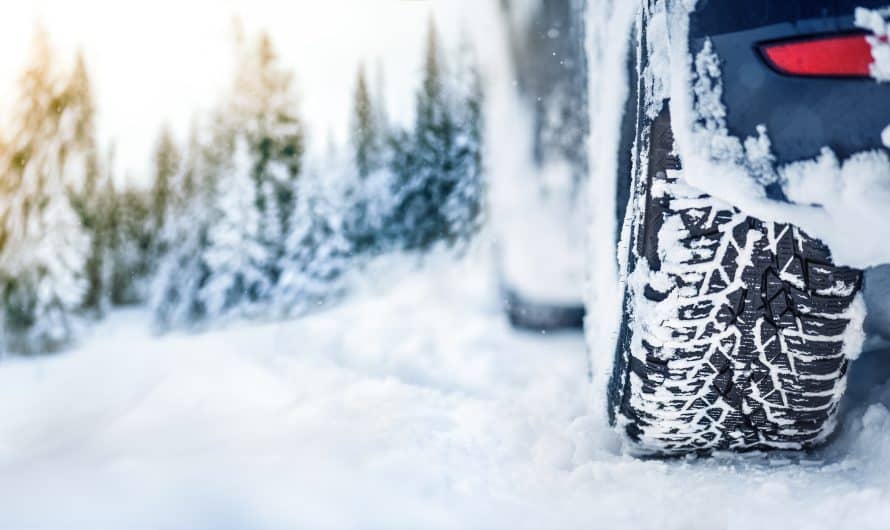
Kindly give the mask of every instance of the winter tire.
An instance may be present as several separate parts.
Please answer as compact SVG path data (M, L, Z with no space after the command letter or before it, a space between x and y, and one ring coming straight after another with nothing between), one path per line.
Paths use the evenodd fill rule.
M861 282L861 272L833 265L827 247L793 226L759 221L684 184L679 158L675 155L667 101L655 120L647 120L634 100L636 152L625 219L626 260L622 260L626 280L622 321L608 396L610 418L638 452L669 455L717 450L804 449L822 442L834 430L839 401L846 387L847 337L858 335L857 296Z

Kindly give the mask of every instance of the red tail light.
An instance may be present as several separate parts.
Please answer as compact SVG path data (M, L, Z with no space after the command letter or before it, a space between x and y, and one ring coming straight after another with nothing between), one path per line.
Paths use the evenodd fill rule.
M783 74L799 76L832 77L869 77L871 65L873 64L872 47L865 34L847 34L771 43L761 45L761 52L771 66Z

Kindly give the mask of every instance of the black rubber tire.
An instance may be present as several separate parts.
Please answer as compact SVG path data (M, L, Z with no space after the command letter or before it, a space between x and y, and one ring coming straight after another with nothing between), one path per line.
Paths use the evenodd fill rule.
M636 172L627 213L629 236L623 316L608 394L610 418L639 452L666 455L718 450L805 449L821 443L834 431L839 401L845 389L848 364L845 339L855 337L861 322L854 304L861 285L861 272L833 265L827 247L793 226L762 222L683 184L674 148L667 101L659 116L650 122L638 115L637 149L649 156L637 156Z
M511 326L516 329L521 330L540 332L581 331L584 325L585 309L583 305L560 305L535 302L521 295L518 291L507 288L502 288L503 307Z

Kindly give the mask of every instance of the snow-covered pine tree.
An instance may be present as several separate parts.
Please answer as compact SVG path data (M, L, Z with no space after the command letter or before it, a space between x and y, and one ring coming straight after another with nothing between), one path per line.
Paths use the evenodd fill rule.
M362 65L358 68L354 97L352 122L350 128L350 140L353 151L355 167L360 177L365 178L371 173L379 168L383 162L382 157L383 131L377 122L378 114L372 102L372 98L366 78L364 66Z
M104 222L105 222L102 202L103 198L99 193L99 184L91 183L88 187L93 190L88 194L84 191L71 191L71 202L81 221L84 230L89 234L91 243L85 266L87 289L82 302L83 308L97 316L102 316L108 307L103 305L104 289L102 273L105 241L103 237Z
M207 268L208 276L199 293L207 318L212 321L239 316L256 316L259 304L268 300L269 282L265 268L268 262L267 249L263 244L260 231L260 213L257 207L256 186L252 173L255 163L251 156L247 140L243 135L238 135L235 140L234 150L231 162L223 167L214 203L213 223L209 228L207 245L203 255L203 260Z
M95 240L90 262L87 269L91 284L96 296L95 309L96 314L101 315L107 312L112 305L112 290L115 260L115 252L119 245L118 219L119 215L119 204L114 175L110 172L114 165L115 150L113 145L106 156L105 168L109 168L95 188L95 226L91 232Z
M403 204L410 195L409 191L415 186L418 179L416 172L415 148L413 131L399 126L393 126L387 139L389 149L388 168L391 176L388 189L385 190L385 195L389 197L391 207L383 213L385 217L378 240L380 248L385 251L402 250L408 247L406 234L411 230L411 219Z
M60 106L64 110L60 118L60 140L63 146L65 163L63 170L66 185L88 193L98 177L99 169L95 125L95 105L90 77L83 54L79 51L75 57L74 66L62 90Z
M209 127L195 121L178 171L171 180L171 197L164 225L159 235L165 250L161 257L151 285L149 304L153 314L155 327L160 331L193 326L203 319L206 312L199 295L200 291L208 276L207 268L203 260L204 252L207 246L207 236L212 216L213 180L218 167L218 157L208 146L212 141L205 136Z
M260 215L260 232L267 250L268 261L265 268L271 284L275 284L280 273L280 261L284 252L284 242L295 207L295 185L302 168L302 159L305 147L303 126L298 110L298 99L295 93L292 72L283 66L269 35L264 32L252 39L238 38L237 58L234 83L227 102L220 111L222 121L232 137L237 133L245 134L254 165L253 176L257 191L256 197Z
M271 161L266 164L266 169L259 176L254 173L254 184L258 191L254 195L261 217L260 224L260 239L267 251L267 260L264 266L270 284L274 284L277 280L280 270L280 261L283 255L284 243L287 227L295 207L291 203L296 199L288 194L288 206L282 205L282 195L279 183L286 180L287 169L277 161ZM287 210L286 219L281 211L283 207Z
M113 198L116 211L115 221L116 245L112 247L113 261L112 265L111 298L113 304L121 306L139 304L147 300L150 277L151 223L149 191L140 188L121 186Z
M100 184L105 168L100 167L95 128L95 104L88 70L82 52L77 52L74 67L62 92L63 120L60 130L66 131L68 136L61 141L68 146L64 173L72 204L91 240L85 271L88 286L82 304L84 309L98 317L106 311L103 277L103 257L106 252L106 224L103 218L103 199L100 194Z
M364 255L379 253L382 244L381 233L383 222L380 215L381 207L390 194L387 188L390 181L386 112L377 107L384 102L381 94L372 94L367 83L364 67L360 66L357 75L350 129L350 145L352 153L352 163L347 165L353 169L353 174L347 176L343 199L344 212L344 230L357 254ZM378 93L383 87L377 86Z
M79 121L72 118L65 106L66 96L46 33L38 29L29 64L19 83L19 95L13 116L13 131L9 146L0 164L0 302L1 319L0 350L30 353L57 349L71 339L73 330L73 313L82 303L87 286L84 275L90 240L70 202L64 171L74 147L70 141L77 136L71 129Z
M181 157L178 147L168 126L163 126L158 136L153 155L153 177L151 189L151 200L150 225L151 247L149 268L153 270L157 268L162 255L166 252L165 241L159 236L165 225L171 201L172 189L172 180L180 169Z
M189 325L225 314L237 305L239 312L254 312L269 300L261 300L275 283L280 273L286 238L295 206L294 190L301 170L304 143L302 123L298 113L292 73L282 66L269 36L263 33L254 39L246 39L238 32L235 74L232 88L211 117L210 125L202 128L189 147L189 153L179 180L186 197L185 203L170 213L162 238L169 246L159 268L151 302L159 329ZM221 216L222 204L236 199L223 188L231 185L230 170L234 165L233 153L240 142L246 147L246 155L239 153L241 170L246 168L253 187L240 193L238 200L251 197L259 217L256 231L251 227L249 240L256 236L264 249L262 268L265 280L261 283L250 275L234 280L231 288L220 288L227 282L217 279L224 275L221 245L227 236L214 225L231 226L232 222ZM248 282L244 295L250 306L221 297L211 296L212 291L233 293L241 289L236 285L243 280ZM257 265L255 257L259 253L250 253L250 266Z
M329 160L321 172L325 182L316 174L311 174L301 179L296 190L297 206L285 246L285 257L275 297L275 311L280 316L298 316L325 305L343 295L345 288L345 277L353 262L353 246L346 233L343 220L344 207L340 203L345 197L339 186L332 186L330 182L338 177L331 173L344 163Z
M417 95L415 128L412 134L401 132L393 135L391 165L394 176L394 206L387 227L388 237L398 242L403 249L424 251L440 241L453 247L467 241L478 228L483 197L481 146L482 139L481 84L467 44L463 46L453 71L445 72L445 63L434 23L431 20L427 41L423 83Z
M375 68L375 81L372 96L373 108L375 112L375 119L378 130L380 132L381 148L386 150L386 141L390 125L390 121L387 104L385 74L383 63L378 59Z
M449 239L458 245L466 244L478 230L481 222L485 193L482 159L483 135L483 95L481 78L470 42L465 35L459 46L455 70L450 86L451 105L456 123L456 136L451 146L452 151L449 157L453 162L451 168L455 176L455 185L449 194L444 206L444 214L449 226Z
M403 135L395 136L393 146L395 150L393 161L395 207L390 225L402 247L408 250L426 250L438 241L451 239L452 235L443 207L456 185L451 156L455 139L458 131L446 91L444 63L435 24L430 20L424 66L424 79L417 95L415 126L410 143Z

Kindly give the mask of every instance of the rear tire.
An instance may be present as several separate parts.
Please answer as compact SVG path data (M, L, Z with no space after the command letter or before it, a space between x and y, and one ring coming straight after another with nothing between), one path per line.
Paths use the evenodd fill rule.
M540 332L578 331L583 330L585 314L585 308L581 305L559 305L534 302L523 296L517 291L509 288L503 288L503 306L511 326L516 329L521 330Z
M675 454L716 450L804 449L824 441L835 428L839 401L845 390L849 351L861 337L860 271L832 265L829 249L794 226L759 221L686 185L674 149L667 101L659 115L648 123L637 113L637 149L648 156L638 156L625 223L629 228L624 309L608 397L610 417L640 453Z

